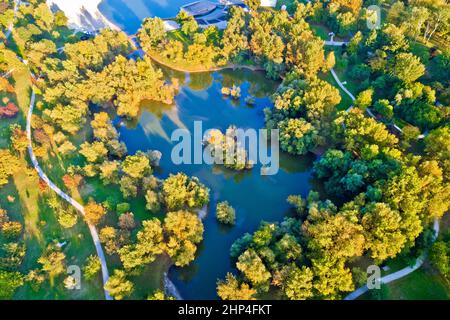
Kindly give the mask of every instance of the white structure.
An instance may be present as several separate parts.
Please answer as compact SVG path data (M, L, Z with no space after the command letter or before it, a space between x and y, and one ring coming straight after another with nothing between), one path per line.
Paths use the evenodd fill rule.
M47 4L52 11L62 10L69 20L69 27L73 29L85 32L92 32L107 27L118 30L119 28L109 21L100 11L98 7L102 0L47 0Z
M180 25L176 22L172 20L165 20L164 23L164 27L166 31L172 31L180 29Z
M264 7L276 7L277 3L277 0L261 0L261 6Z

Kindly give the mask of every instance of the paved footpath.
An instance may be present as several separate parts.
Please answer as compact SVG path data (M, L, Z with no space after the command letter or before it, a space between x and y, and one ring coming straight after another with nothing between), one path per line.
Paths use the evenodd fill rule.
M423 264L426 258L427 254L425 253L418 258L413 266L409 266L405 268L391 274L385 276L380 279L381 284L386 284L395 281L404 277L410 274L420 268ZM344 300L353 300L359 297L365 293L369 291L368 286L364 286L347 295ZM439 233L439 220L436 219L434 222L434 227L435 235L434 239L435 241Z
M33 152L31 132L31 124L32 118L36 97L34 89L32 91L27 119L27 124L26 128L28 141L28 150L31 161L40 178L55 192L62 198L74 207L81 213L84 218L85 215L85 211L83 206L64 192L51 181L41 168ZM89 229L96 249L96 251L101 263L103 286L104 287L109 278L109 275L106 261L103 249L101 245L97 231L94 225L88 224ZM14 20L9 27L8 31L5 35L7 40L11 34L14 28ZM19 8L21 1L19 0L15 0L14 17L15 17ZM105 300L112 300L112 298L107 290L104 288ZM21 61L24 62L20 57L17 58Z
M413 266L410 266L393 273L385 276L380 279L381 284L386 284L402 278L410 274L420 268L423 264L426 258L426 252L418 258ZM370 290L366 286L362 286L364 287L359 288L344 298L344 300L353 300L359 297ZM331 69L331 73L341 89L354 101L356 100L355 96L350 92L340 80L337 75L334 69ZM434 223L433 228L435 232L434 241L436 240L439 234L439 220L435 219ZM368 112L371 117L376 118L371 111L367 109ZM328 42L328 45L341 46L339 44ZM352 106L346 111L349 112L353 108Z
M80 212L83 217L85 216L85 210L83 206L64 192L49 179L40 166L38 161L34 154L33 149L32 143L31 126L32 117L34 108L36 96L33 89L31 97L29 109L27 119L27 124L26 129L28 141L28 147L29 155L33 165L39 176L47 185L63 199L73 206ZM109 278L109 275L106 261L103 249L100 242L97 230L92 224L88 224L89 230L95 246L97 254L100 260L102 273L103 285L104 287ZM104 289L104 292L106 300L113 300L106 289Z

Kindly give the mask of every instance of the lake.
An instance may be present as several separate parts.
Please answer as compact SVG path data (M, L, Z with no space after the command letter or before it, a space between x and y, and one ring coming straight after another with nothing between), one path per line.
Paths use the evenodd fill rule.
M129 34L134 34L139 29L143 19L150 17L173 18L179 13L180 7L189 3L193 2L193 0L104 0L99 4L99 9L105 17L123 30Z
M206 165L173 165L170 155L174 144L170 140L173 130L180 128L193 129L194 121L203 121L203 130L214 128L224 131L232 124L240 128L264 128L264 108L273 106L269 96L276 90L278 83L265 78L264 74L247 71L226 71L211 73L185 75L165 70L167 78L174 77L180 78L183 84L173 106L169 106L156 103L147 103L143 105L139 118L135 123L129 123L119 128L121 138L126 144L130 153L158 149L163 155L160 165L155 174L160 177L166 177L171 173L183 172L189 175L196 176L211 190L208 215L204 222L205 229L204 240L200 246L197 257L188 268L172 268L169 275L177 287L184 299L217 299L216 290L217 279L223 279L228 272L233 270L234 262L230 260L229 252L231 244L246 232L252 232L257 229L261 221L278 222L290 211L286 199L290 194L299 194L306 196L310 189L311 169L315 157L292 157L282 153L279 174L272 176L260 176L260 166L255 166L252 170L241 172L227 170L222 167ZM225 227L217 223L215 216L215 208L218 201L228 201L236 210L237 222L235 227ZM240 100L234 101L221 95L221 87L239 85L243 91ZM256 98L256 104L250 108L244 100L249 94Z

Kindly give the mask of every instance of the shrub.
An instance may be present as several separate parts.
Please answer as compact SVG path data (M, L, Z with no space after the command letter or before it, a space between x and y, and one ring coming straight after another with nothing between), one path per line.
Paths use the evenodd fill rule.
M236 217L234 208L231 207L227 201L222 202L218 203L216 211L216 216L218 221L224 224L234 225Z

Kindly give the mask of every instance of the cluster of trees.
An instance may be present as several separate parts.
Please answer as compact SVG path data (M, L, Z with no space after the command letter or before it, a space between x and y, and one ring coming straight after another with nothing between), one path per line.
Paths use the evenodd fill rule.
M26 5L21 5L18 13L13 36L23 57L27 60L35 74L39 75L39 79L36 83L43 93L43 99L41 103L45 121L69 134L74 134L84 125L88 112L88 107L90 103L116 107L119 115L132 118L137 116L141 100L155 100L170 104L175 93L174 88L163 79L161 71L155 68L149 59L137 61L127 59L133 49L126 34L106 29L93 38L83 41L79 41L76 36L68 36L67 20L62 12L51 13L45 1L35 0Z
M411 37L415 39L421 39L423 42L430 41L432 37L438 35L444 37L448 42L449 34L450 7L447 1L443 0L432 1L430 0L410 0L406 2L397 1L392 4L388 13L388 21L399 26Z
M19 162L17 157L13 154L12 154L10 150L6 149L0 149L0 187L1 187L7 184L11 175L18 170L19 166Z
M208 137L206 137L204 142L207 146L208 155L215 160L214 164L222 164L227 168L239 171L246 169L250 169L254 166L249 159L247 151L240 143L236 127L232 125L228 128L224 134L219 130L215 129L210 131Z
M194 211L209 203L209 190L194 177L189 177L184 174L172 175L162 181L152 175L152 167L157 159L152 152L145 153L139 152L133 155L127 155L126 147L119 140L119 135L106 112L95 113L91 122L93 141L83 143L80 147L80 153L84 159L84 166L71 166L65 179L70 185L80 174L88 179L96 177L106 185L119 187L124 198L131 200L139 196L145 199L147 210L153 214L159 214L162 210L166 213L163 223L156 218L142 221L142 228L134 233L138 225L128 203L97 203L93 199L85 205L86 219L88 223L100 226L100 239L108 255L117 255L123 266L123 270L117 269L106 286L112 296L121 300L133 293L133 284L127 277L131 274L139 274L145 266L151 263L160 255L167 255L176 266L186 266L194 259L198 243L203 240L203 224ZM118 217L117 226L103 225L104 217L110 212L116 212ZM86 268L93 277L98 271L98 261L88 261Z
M0 96L1 100L0 111L0 119L5 118L12 118L16 117L19 112L19 109L16 104L12 101L10 96L15 92L15 89L8 78L0 77ZM6 72L4 73L10 72L8 65L2 66L0 62L0 72ZM1 61L4 57L0 57ZM0 47L0 51L4 51L1 49ZM0 52L0 56L3 55Z
M6 30L10 25L13 21L14 15L13 7L12 6L12 2L8 0L3 0L1 1L0 2L0 39L5 39L5 34Z
M156 260L157 256L164 255L169 256L174 264L181 267L187 265L194 260L197 249L197 244L203 240L203 224L197 215L187 210L169 211L165 217L163 223L157 218L142 221L142 228L137 233L135 241L131 241L129 234L125 234L127 228L133 227L134 223L130 226L130 224L126 223L127 219L123 219L127 214L122 215L119 224L120 230L110 227L104 227L100 232L100 239L104 244L106 249L109 254L118 254L124 270L116 269L105 287L115 299L122 299L130 295L133 291L133 283L127 279L127 275L133 274L134 275L139 274L145 266ZM188 203L183 201L182 207L189 207Z
M217 220L221 223L230 225L234 225L236 221L236 215L235 210L227 201L223 201L218 203L216 209L216 214Z
M125 58L130 53L130 46L126 35L109 30L103 30L101 34L90 40L66 45L64 51L67 59L47 58L42 67L45 79L44 101L48 104L44 112L47 119L65 131L72 134L79 130L86 118L89 102L106 106L111 105L117 108L117 115L133 118L138 115L140 103L144 100L155 100L170 104L174 95L174 87L164 82L160 69L155 69L149 59L136 61Z
M365 116L362 110L356 108L349 112L341 112L332 122L327 138L334 142L335 147L330 149L315 163L313 173L324 183L327 196L338 199L334 202L320 200L319 194L312 191L306 200L298 196L291 196L288 200L296 210L297 216L293 218L286 218L282 224L263 223L253 235L247 234L235 242L231 249L231 256L236 259L236 267L240 271L238 276L228 275L225 281L218 281L218 295L224 299L253 299L277 287L288 299L339 298L345 293L353 290L361 275L358 269L350 269L351 261L364 255L379 263L407 252L412 256L420 253L420 247L428 245L425 234L429 232L433 220L441 217L450 209L450 187L446 165L448 166L448 140L445 135L448 128L444 127L432 132L426 140L427 154L420 156L403 153L396 136L390 133L384 124ZM295 91L286 90L284 95L290 98L286 105L276 98L276 109L295 114L302 110L302 97L295 97ZM442 266L445 260L443 244L436 246L436 265ZM360 103L365 104L362 97Z
M314 231L315 236L330 237L340 237L340 232L346 228L345 219L340 219L323 226L330 231L314 230L303 225L301 220L296 218L287 218L281 223L262 223L259 229L253 234L246 234L231 246L231 255L236 261L236 266L239 271L239 276L228 274L225 281L218 281L218 295L223 299L231 300L236 299L256 299L260 295L266 293L271 289L279 290L283 297L294 300L301 300L315 298L336 299L342 297L343 293L353 290L354 286L351 272L338 257L320 257L319 253L321 248L315 248L312 240L310 245L305 245ZM327 210L332 210L333 204L319 201L317 193L311 193L307 201L295 196L297 204L302 203L297 207L299 216L310 213L325 216ZM331 243L336 244L335 239L321 239L320 243ZM349 239L345 244L338 244L344 247L352 243ZM359 241L357 237L350 239ZM344 233L342 239L346 238Z
M145 20L143 26L139 32L138 37L144 50L151 55L156 54L164 59L169 65L181 66L203 66L204 71L216 66L223 66L229 62L239 64L248 61L252 61L265 67L268 75L277 79L282 73L295 67L308 76L314 75L320 70L326 70L333 62L331 57L325 57L322 40L315 36L305 21L307 17L313 15L314 11L311 4L306 5L300 4L292 17L285 11L253 10L251 14L247 13L239 6L230 7L230 14L227 27L223 32L219 32L216 27L211 27L201 30L195 19L182 11L177 18L177 22L181 24L181 34L183 41L174 38L171 33L166 33L162 20L157 18Z
M359 28L346 48L343 56L348 64L348 76L358 83L359 90L364 92L362 104L357 106L363 109L370 107L389 124L397 117L402 119L424 132L438 127L449 120L448 102L449 69L448 50L444 45L440 50L436 48L430 49L420 43L422 34L428 34L424 37L429 40L430 35L439 30L443 34L448 33L444 29L448 27L450 5L443 1L415 1L411 0L406 3L399 1L390 6L386 23L380 29L369 30L365 28Z
M25 282L25 275L19 271L26 255L26 246L22 236L23 226L20 222L12 220L5 209L0 208L0 299L11 299L18 288L22 286Z
M442 275L448 280L450 280L450 232L447 230L446 234L441 235L439 239L433 245L430 251L430 260L433 266L437 268Z
M391 189L384 189L388 195L378 200L373 200L368 192L360 194L352 200L339 207L329 200L321 201L317 192L311 192L306 200L298 196L289 196L289 202L296 208L297 218L286 218L281 224L263 223L253 235L246 234L235 242L231 248L231 255L236 261L236 266L239 271L239 276L228 275L225 281L218 281L218 295L223 299L254 299L272 289L277 289L287 298L295 300L314 299L338 299L355 288L359 284L360 270L356 268L350 269L349 262L366 254L379 263L395 256L415 245L415 241L426 226L424 214L429 214L426 209L411 211L414 205L422 205L418 194L392 197L391 193L400 185L404 186L406 182L397 180L388 182ZM433 249L436 253L436 264L441 266L445 264L446 252L440 243ZM411 200L415 202L407 208L406 202ZM448 211L448 198L446 207Z
M363 5L363 0L332 0L330 1L315 1L313 8L314 12L312 19L313 22L322 22L332 30L339 36L347 36L366 26L368 20L374 20L378 17L373 16Z
M219 45L220 36L217 27L211 26L205 29L201 29L194 18L182 10L178 15L176 20L181 26L180 31L177 31L178 38L170 36L165 30L164 23L160 18L149 18L144 21L142 26L138 33L138 38L143 49L149 54L155 56L155 54L166 62L187 69L199 67L205 70L225 64L226 60L221 55Z
M270 129L280 129L280 141L282 150L295 155L302 155L314 150L318 147L327 145L329 137L331 133L332 124L335 114L335 106L340 103L341 99L339 91L327 82L316 77L306 78L302 77L298 72L291 72L286 77L278 90L273 97L274 103L274 109L265 109L266 119L266 126Z

